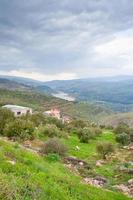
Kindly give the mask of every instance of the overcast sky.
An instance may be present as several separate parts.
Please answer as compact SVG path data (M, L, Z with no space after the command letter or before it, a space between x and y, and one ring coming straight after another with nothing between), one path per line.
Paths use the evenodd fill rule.
M45 81L55 79L68 79L88 77L108 76L117 75L133 75L133 0L0 0L0 74L20 76L32 78Z

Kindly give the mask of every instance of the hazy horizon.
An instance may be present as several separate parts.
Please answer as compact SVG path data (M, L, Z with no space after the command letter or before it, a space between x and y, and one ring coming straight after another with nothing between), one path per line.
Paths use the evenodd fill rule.
M133 1L129 0L110 1L106 0L85 0L81 1L71 0L44 0L32 0L26 1L10 0L1 0L0 3L0 69L0 75L5 75L29 78L41 81L60 80L67 80L85 78L89 78L114 76L133 75L133 11Z

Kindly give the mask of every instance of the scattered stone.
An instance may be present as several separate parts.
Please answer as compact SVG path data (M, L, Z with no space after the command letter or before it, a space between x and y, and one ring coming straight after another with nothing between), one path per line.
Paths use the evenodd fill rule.
M80 151L80 147L78 146L76 146L75 150Z
M105 161L101 160L97 160L99 161L96 161L96 167L101 167L104 163L105 165Z
M107 183L107 180L105 178L101 177L97 177L95 178L84 178L85 183L98 187L102 187L106 185L105 184Z
M13 165L17 164L16 163L16 161L12 160L8 161L7 162Z
M122 167L120 167L119 170L124 173L133 174L133 169Z
M85 164L83 162L79 162L79 165L82 166Z
M122 192L129 197L131 197L132 199L133 195L133 179L131 179L126 183L128 184L122 184L113 186L115 187L115 188Z
M71 164L75 166L83 166L85 168L90 169L90 168L87 162L84 161L75 157L71 156L65 158L65 162L67 162L67 164Z
M127 164L131 165L132 166L133 166L133 162L131 161L130 160Z
M124 146L123 149L126 149L130 151L133 151L133 144L132 144L128 146Z
M128 180L128 184L133 184L133 179L129 179L131 180Z
M25 141L23 145L25 146L23 147L30 148L31 148L31 142L29 141Z

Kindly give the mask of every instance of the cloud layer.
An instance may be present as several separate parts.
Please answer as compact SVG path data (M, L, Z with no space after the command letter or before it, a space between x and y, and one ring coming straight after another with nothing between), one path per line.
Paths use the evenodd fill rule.
M133 11L133 0L110 0L84 0L80 1L74 0L25 0L21 1L15 0L1 0L0 3L0 74L8 74L29 77L42 80L61 79L67 79L83 77L96 76L116 75L121 74L133 74Z

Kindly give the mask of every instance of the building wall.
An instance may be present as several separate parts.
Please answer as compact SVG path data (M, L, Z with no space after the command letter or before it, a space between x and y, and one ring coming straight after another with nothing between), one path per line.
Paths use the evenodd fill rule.
M32 109L22 109L24 110L19 109L17 110L11 110L17 118L17 116L20 116L28 114L26 113L32 114Z

